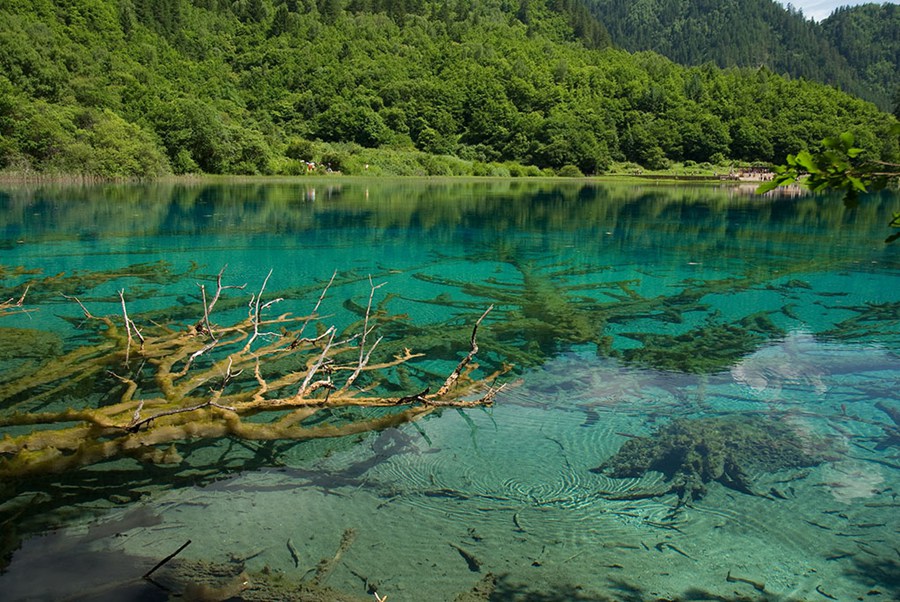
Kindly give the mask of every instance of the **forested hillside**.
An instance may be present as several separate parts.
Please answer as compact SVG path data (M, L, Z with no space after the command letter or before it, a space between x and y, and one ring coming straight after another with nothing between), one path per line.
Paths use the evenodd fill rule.
M696 65L711 62L719 66L765 66L778 73L827 83L877 103L883 108L891 108L893 89L900 81L897 73L900 62L897 54L900 43L900 13L897 6L872 4L841 8L821 25L810 20L791 7L786 8L772 0L587 0L593 11L607 27L615 44L631 51L654 50L681 64Z
M866 87L873 92L876 98L887 99L895 114L900 114L900 6L893 4L865 4L852 7L840 7L827 19L822 22L822 26L831 42L859 74Z
M306 174L308 161L324 162L347 173L549 173L600 173L614 161L630 161L655 168L673 161L721 161L726 158L777 161L838 131L853 130L860 145L885 158L897 154L897 139L885 135L893 119L871 105L823 85L783 78L766 69L683 68L654 53L631 54L609 47L607 30L576 0L236 0L6 0L0 7L0 169L109 176L149 176L171 172Z

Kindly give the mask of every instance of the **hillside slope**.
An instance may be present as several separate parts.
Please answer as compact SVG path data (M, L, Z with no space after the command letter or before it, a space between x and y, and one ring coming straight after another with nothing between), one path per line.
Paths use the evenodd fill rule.
M879 104L893 110L895 114L900 114L900 6L893 4L865 4L851 7L840 7L821 24L829 40L855 70L867 88L872 91L872 97L881 100Z
M236 0L7 0L0 9L0 169L17 172L74 173L101 176L150 176L169 172L246 173L306 173L306 161L325 162L345 172L388 173L504 173L495 166L509 161L547 170L575 167L585 173L600 173L615 159L656 167L671 161L719 161L727 157L775 162L838 131L853 130L859 142L885 158L897 153L896 143L885 134L893 119L872 105L822 85L780 77L767 69L682 68L654 53L629 54L606 46L605 31L576 1L550 0L433 2L424 0Z
M827 83L877 103L883 108L890 108L892 87L900 66L895 51L898 31L895 5L865 5L843 8L821 25L807 19L798 11L784 7L773 0L586 0L593 13L606 25L614 43L630 51L654 50L680 64L695 65L711 62L721 67L737 66L752 67L764 66L778 73Z

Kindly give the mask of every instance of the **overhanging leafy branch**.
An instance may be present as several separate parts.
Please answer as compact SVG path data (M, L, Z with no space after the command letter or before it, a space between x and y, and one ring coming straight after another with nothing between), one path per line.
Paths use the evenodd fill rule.
M859 204L859 194L881 190L900 180L900 164L872 159L864 149L855 146L855 136L849 132L822 140L822 150L816 152L802 151L795 155L787 155L786 164L775 167L776 175L772 180L761 185L757 190L760 195L778 187L799 183L815 192L839 190L844 192L844 203L851 209ZM900 229L900 213L895 213L888 226ZM900 238L900 231L888 236L885 242L889 243ZM900 136L900 124L894 124L890 134Z

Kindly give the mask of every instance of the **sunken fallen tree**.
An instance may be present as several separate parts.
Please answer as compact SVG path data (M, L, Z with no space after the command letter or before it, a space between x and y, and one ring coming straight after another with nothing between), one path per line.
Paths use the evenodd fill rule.
M62 472L124 456L160 464L180 463L177 442L230 437L245 440L303 440L343 436L378 430L412 421L443 407L471 407L491 404L499 389L491 385L504 368L476 379L477 330L490 308L473 325L468 352L449 375L436 385L388 397L381 386L396 371L421 356L408 349L393 357L372 356L381 340L372 336L381 318L372 311L373 298L380 285L370 284L368 309L353 333L323 326L318 311L331 283L325 286L311 314L300 317L289 314L270 315L281 299L264 300L267 276L258 293L251 295L245 315L230 325L216 325L214 309L226 289L243 289L222 283L223 270L211 295L201 286L203 314L188 325L139 324L129 316L124 290L119 292L121 315L97 317L74 296L70 300L82 307L85 327L94 328L94 339L0 385L0 404L10 409L0 417L0 428L7 432L0 442L0 479ZM101 403L61 406L60 399L81 399L69 392L79 383L91 383L103 379L116 389Z

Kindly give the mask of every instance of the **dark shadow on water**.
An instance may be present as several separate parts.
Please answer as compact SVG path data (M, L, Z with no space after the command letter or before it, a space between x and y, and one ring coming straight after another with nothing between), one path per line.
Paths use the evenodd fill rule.
M7 481L0 490L0 523L3 527L3 535L0 539L0 573L2 573L22 542L32 536L74 521L104 514L112 509L125 507L160 492L188 487L206 487L242 472L263 470L285 466L281 458L300 442L295 441L250 443L230 440L220 441L201 440L179 444L179 451L186 461L179 465L142 464L131 460L117 461L98 465L88 470L76 470L61 474ZM140 506L125 515L135 525L112 525L119 533L135 526L144 526L153 521ZM310 486L327 487L326 476Z
M27 541L18 552L9 572L0 577L0 589L4 600L11 602L19 600L37 601L96 602L118 602L126 600L137 602L162 602L168 600L168 594L159 588L141 579L142 575L154 565L153 560L139 559L115 552L88 552L85 543L63 535L50 534Z
M508 576L502 576L497 579L494 590L488 599L493 602L612 602L613 599L585 591L580 586L568 584L553 585L538 589L532 584L513 583Z
M672 597L662 597L643 590L639 586L622 579L609 579L609 588L616 592L611 597L588 591L578 585L568 584L559 584L549 585L539 588L532 584L515 583L507 575L497 578L493 592L488 599L492 602L771 602L773 598L766 596L747 596L736 593L727 596L695 588L688 589L682 594ZM468 602L477 598L463 598Z
M900 561L883 555L876 557L864 557L858 556L854 558L852 567L847 572L848 576L866 586L871 593L876 591L890 599L900 600Z

